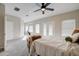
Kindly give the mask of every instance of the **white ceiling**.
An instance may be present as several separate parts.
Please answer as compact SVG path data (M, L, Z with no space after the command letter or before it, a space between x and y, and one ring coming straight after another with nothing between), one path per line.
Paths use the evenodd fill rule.
M53 11L46 11L44 15L43 15L41 11L36 12L32 12L40 8L39 6L38 6L34 3L5 3L5 9L6 15L11 15L19 17L23 20L25 21L23 22L27 22L39 19L45 17L51 16L63 13L71 11L78 9L79 9L79 3L53 3L48 6L49 8L53 8L56 9L52 12ZM14 11L15 6L16 7L20 8L20 11L16 12L17 11ZM30 16L25 16L28 15Z

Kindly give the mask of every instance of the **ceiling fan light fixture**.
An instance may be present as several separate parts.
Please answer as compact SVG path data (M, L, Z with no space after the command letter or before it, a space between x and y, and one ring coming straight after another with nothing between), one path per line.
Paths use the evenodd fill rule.
M45 8L40 9L43 11L45 11Z
M42 11L42 15L43 13L44 15L46 10L50 11L54 11L55 10L51 8L47 8L48 5L49 7L50 3L41 3L40 9L35 10L34 12L36 12L40 10Z

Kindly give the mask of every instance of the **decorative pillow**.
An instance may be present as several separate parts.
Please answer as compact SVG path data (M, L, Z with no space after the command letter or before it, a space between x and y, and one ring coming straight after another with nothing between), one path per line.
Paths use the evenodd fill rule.
M77 29L75 29L72 34L73 36L75 33L79 33L79 28Z
M73 43L75 43L79 44L79 36L76 41Z
M37 39L41 38L41 35L35 35L33 36L32 37L32 41L36 40Z
M69 36L65 38L65 41L68 42L72 42L72 38Z
M76 33L72 35L72 42L73 42L77 41L79 37L79 33Z

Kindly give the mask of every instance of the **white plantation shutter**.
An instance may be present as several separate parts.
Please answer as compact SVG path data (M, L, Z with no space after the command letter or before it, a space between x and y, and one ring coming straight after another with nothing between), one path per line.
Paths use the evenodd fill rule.
M72 20L64 20L62 23L62 36L70 36L75 28L75 19L70 19Z
M47 24L43 24L43 35L46 36L47 34Z
M27 25L25 28L26 33L27 32L29 28L28 27Z
M33 32L33 25L30 25L29 28L29 32Z
M48 35L51 36L53 35L53 23L49 23L48 26Z
M36 24L35 28L35 32L38 33L40 33L40 25L38 24Z

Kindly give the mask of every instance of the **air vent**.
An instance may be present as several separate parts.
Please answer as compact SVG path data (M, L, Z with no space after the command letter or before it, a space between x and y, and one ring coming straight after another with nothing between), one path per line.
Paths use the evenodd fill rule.
M15 11L19 11L20 9L17 7L14 8Z
M28 16L30 15L25 15Z

